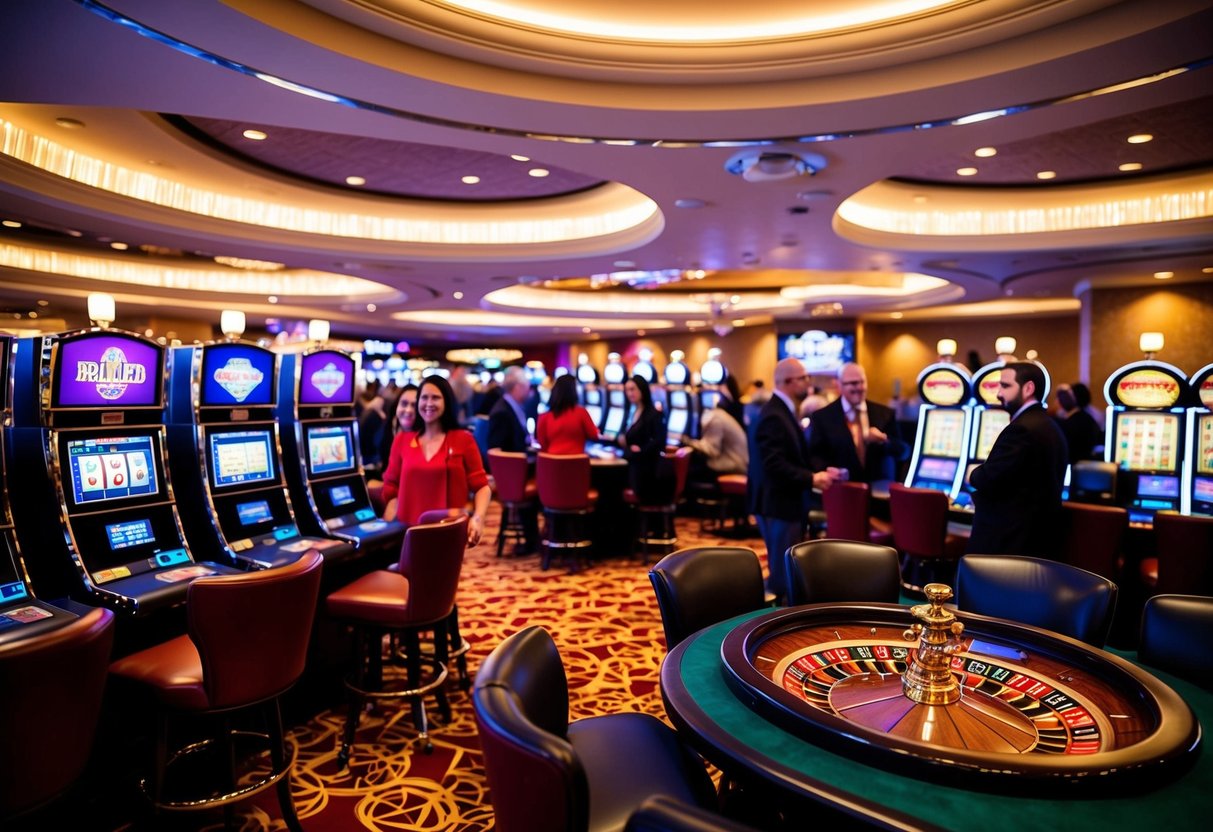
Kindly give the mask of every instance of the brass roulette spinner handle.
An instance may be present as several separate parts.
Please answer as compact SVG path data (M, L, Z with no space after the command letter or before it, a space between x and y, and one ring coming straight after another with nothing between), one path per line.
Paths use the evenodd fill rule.
M951 657L963 649L961 637L964 627L954 613L944 608L943 604L954 596L950 586L938 583L930 583L923 588L929 603L911 607L911 613L922 623L915 623L902 634L906 640L919 639L919 646L916 654L902 677L902 688L905 696L917 703L927 705L943 705L955 703L961 698L960 679L951 671Z

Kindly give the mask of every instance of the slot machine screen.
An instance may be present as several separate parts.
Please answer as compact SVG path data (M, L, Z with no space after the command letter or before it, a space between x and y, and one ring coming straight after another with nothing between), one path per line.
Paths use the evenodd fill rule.
M337 425L307 425L305 435L306 441L308 473L313 476L340 472L351 472L356 470L352 425L347 423Z
M1200 414L1196 427L1197 432L1196 457L1194 461L1194 469L1197 474L1204 474L1213 475L1213 414Z
M275 354L249 344L215 344L204 347L200 381L200 407L247 406L268 406L274 404L276 386L274 382Z
M1010 415L1006 410L986 408L980 411L979 419L978 436L975 458L983 460L987 458L998 436L1010 422Z
M965 411L957 409L931 408L926 414L921 453L926 456L959 458L963 454Z
M188 565L191 559L180 546L180 538L170 512L156 511L145 514L129 513L120 519L106 518L97 522L77 523L73 526L91 578L98 585L167 566Z
M267 500L255 500L250 502L237 504L237 515L240 525L246 527L260 525L273 520L273 515Z
M134 336L110 333L90 334L65 338L56 344L53 359L51 409L76 408L116 408L161 407L163 403L163 349Z
M221 489L225 487L277 482L277 473L274 462L276 456L272 431L268 428L254 430L211 432L207 434L211 483L214 488Z
M348 505L356 501L349 484L331 487L329 494L331 503L336 507Z
M679 441L686 432L688 417L688 412L684 409L671 409L668 416L667 425L667 434L670 441L675 442Z
M677 409L681 409L685 410L689 408L689 399L686 391L680 390L677 390L668 392L668 399L671 410Z
M950 485L955 477L958 465L958 458L932 458L928 457L920 460L916 479L922 479L942 482Z
M603 434L612 437L618 435L623 425L624 413L622 405L612 407L607 413L606 422L602 429Z
M1178 415L1173 413L1124 411L1117 414L1114 433L1115 448L1113 461L1118 467L1134 471L1176 471L1179 463L1180 423Z
M61 459L66 460L65 495L70 509L83 508L93 509L131 499L159 496L162 477L160 466L160 449L157 433L131 435L91 437L74 439L61 435Z
M702 390L700 396L701 406L704 411L714 408L717 404L721 396L720 392L716 390Z
M18 571L13 553L7 543L0 547L0 607L10 602L24 599L28 597L29 593L23 578Z
M1178 498L1180 494L1180 482L1178 476L1142 475L1138 478L1137 495L1141 497Z
M300 361L299 393L298 405L352 405L354 401L354 386L355 364L351 357L341 352L328 350L305 354Z
M590 417L591 421L596 425L600 425L602 418L602 412L601 407L597 404L585 404L584 407Z
M1193 487L1192 498L1194 507L1204 509L1199 513L1208 514L1213 507L1213 477L1205 476L1196 476L1193 481Z

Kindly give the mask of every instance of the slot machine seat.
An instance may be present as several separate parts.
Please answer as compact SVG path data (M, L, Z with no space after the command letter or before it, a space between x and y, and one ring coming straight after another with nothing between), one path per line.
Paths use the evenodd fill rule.
M1144 604L1137 655L1141 662L1213 690L1213 597L1192 595L1164 594L1150 597Z
M294 758L284 734L279 700L303 675L320 587L323 557L312 549L295 562L272 569L195 579L189 586L186 601L187 633L117 660L109 667L112 675L151 694L161 708L156 728L155 770L144 788L157 810L193 811L228 807L275 785L287 829L300 829L289 787ZM193 743L168 756L170 715L213 718L219 722L214 740ZM265 720L266 734L236 726L237 716L254 710ZM178 762L190 776L171 776ZM267 770L264 760L265 742L271 759ZM199 769L207 762L214 768Z
M892 543L893 535L889 524L871 517L871 498L869 486L865 483L847 482L835 482L822 493L822 503L826 516L826 537L831 539L860 541L887 546Z
M1170 511L1160 511L1154 514L1153 529L1157 556L1142 559L1140 567L1141 580L1149 594L1184 594L1213 595L1213 517L1189 516Z
M8 762L0 782L0 826L7 828L17 817L31 819L42 810L65 809L67 801L57 799L70 791L87 767L101 711L115 629L113 611L97 607L65 625L22 639L12 640L0 647L0 745ZM31 822L31 828L52 825Z
M530 477L530 464L525 453L506 452L499 449L489 449L488 454L489 469L494 479L495 493L503 508L502 518L497 538L497 557L502 557L507 538L513 539L516 544L526 544L526 529L523 512L535 504L538 494L537 484Z
M857 541L826 538L806 541L789 548L786 554L788 582L788 605L833 602L868 602L899 603L901 588L898 552L889 546Z
M698 630L732 617L770 605L765 594L761 563L755 551L742 547L697 547L678 550L662 558L649 570L649 578L654 590L662 620L668 650Z
M325 602L329 615L354 629L354 668L344 682L349 695L349 708L336 766L340 769L347 767L365 700L409 699L413 706L413 718L426 754L432 750L424 701L426 695L434 695L443 719L449 723L452 713L443 688L448 677L448 639L442 636L452 615L467 542L467 516L459 513L430 524L414 524L407 529L396 570L383 569L366 574L329 594ZM422 653L421 633L434 632L433 654ZM385 666L385 635L392 648ZM398 672L398 660L404 664L404 675ZM396 651L395 644L403 644L403 651Z
M1119 580L1121 569L1120 545L1128 526L1128 512L1122 507L1065 502L1063 506L1063 534L1060 551L1061 561L1113 580Z
M902 584L906 589L917 592L927 583L934 581L951 584L954 579L957 560L962 556L966 540L948 531L949 499L944 492L928 488L909 487L893 482L889 487L890 492L889 505L894 547L900 552L902 560Z
M536 483L538 499L543 509L545 521L542 543L543 553L540 567L545 570L549 568L553 551L576 554L584 552L593 546L590 519L598 499L598 492L590 486L591 477L590 458L585 454L558 455L540 452L536 460ZM577 568L575 559L571 568Z
M958 610L1012 620L1063 634L1100 648L1105 644L1112 623L1118 592L1117 584L1107 578L1076 567L1050 560L1022 556L967 554L961 558L957 571L955 597Z
M687 446L675 450L663 452L659 464L670 466L673 480L673 489L669 500L651 504L642 503L632 488L626 488L623 493L624 502L632 507L639 517L637 540L637 549L642 560L647 563L650 550L656 548L672 551L677 544L675 521L678 506L685 492L690 465L692 449Z

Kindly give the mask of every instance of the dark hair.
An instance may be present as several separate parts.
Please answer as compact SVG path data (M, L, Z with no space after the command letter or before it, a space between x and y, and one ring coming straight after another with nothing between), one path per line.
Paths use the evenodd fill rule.
M635 383L641 394L641 403L642 407L649 409L653 408L653 401L650 387L648 382L642 377L638 375L632 375L629 380Z
M1083 382L1076 382L1071 385L1071 390L1074 396L1076 404L1080 409L1084 409L1091 404L1091 394L1089 389Z
M728 392L728 396L735 402L739 402L741 398L741 393L739 385L735 377L731 374L727 374L724 380L725 385Z
M578 397L576 379L570 374L565 374L555 380L549 398L549 409L554 415L558 415L570 409L578 404Z
M1008 363L1004 368L1014 370L1017 385L1022 386L1030 381L1034 383L1034 399L1043 400L1046 392L1045 374L1042 366L1034 362L1021 361Z
M458 403L451 386L447 379L439 375L431 375L424 378L421 383L418 394L428 384L437 388L443 397L444 403L444 410L440 418L440 424L444 431L449 432L460 427L458 417ZM413 430L419 433L424 430L425 425L421 414L419 405L414 422Z

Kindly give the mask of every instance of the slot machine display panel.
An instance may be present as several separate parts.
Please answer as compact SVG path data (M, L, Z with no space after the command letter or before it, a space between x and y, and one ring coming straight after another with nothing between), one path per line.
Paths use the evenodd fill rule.
M609 439L615 439L623 429L628 408L628 404L625 392L621 389L613 389L608 391L608 404L603 424L601 430L602 434Z
M1213 364L1209 364L1192 375L1190 385L1192 405L1187 412L1183 485L1184 490L1181 511L1186 514L1206 516L1213 516Z
M718 358L711 357L701 365L700 373L701 387L699 394L699 412L703 413L716 406L721 396L719 386L723 384L727 371Z
M689 432L690 410L688 393L684 390L670 390L668 394L667 435L667 444L673 446L678 445Z
M923 487L943 491L954 501L969 470L967 465L974 410L970 407L971 383L968 373L962 366L950 363L938 363L923 369L918 378L919 394L924 402L919 411L919 420L910 464L904 484L911 487Z
M202 350L199 378L199 408L204 411L213 408L240 408L273 407L276 403L275 353L251 344L237 343L207 344Z
M599 387L599 373L590 365L583 360L577 367L575 374L578 385L580 403L586 410L594 424L600 428L603 422L602 393ZM582 359L586 359L583 354Z

